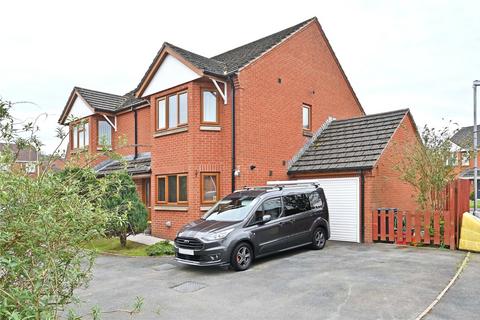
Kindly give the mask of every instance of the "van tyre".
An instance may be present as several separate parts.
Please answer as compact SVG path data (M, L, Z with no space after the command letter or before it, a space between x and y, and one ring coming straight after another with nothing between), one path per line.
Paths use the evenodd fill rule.
M241 242L233 249L230 263L232 268L237 271L242 271L247 270L250 266L253 260L253 252L252 248L249 244L245 242Z
M327 240L326 239L326 233L324 228L320 227L319 227L314 230L312 238L312 246L311 244L312 249L316 250L320 250L324 248Z

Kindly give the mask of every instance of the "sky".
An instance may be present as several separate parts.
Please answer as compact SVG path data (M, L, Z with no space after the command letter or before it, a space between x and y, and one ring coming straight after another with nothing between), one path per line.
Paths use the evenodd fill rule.
M67 1L16 1L0 1L0 9L2 25L0 29L0 98L13 102L28 101L33 103L16 105L14 114L19 120L38 119L44 153L52 152L58 144L55 134L58 118L73 87L78 86L116 94L124 94L135 88L164 41L205 56L209 57L289 27L314 16L318 18L351 84L367 114L409 107L420 131L425 124L436 127L445 126L450 120L461 126L473 125L473 80L480 79L480 1L400 0L275 1L247 0L237 1L104 1L97 0Z

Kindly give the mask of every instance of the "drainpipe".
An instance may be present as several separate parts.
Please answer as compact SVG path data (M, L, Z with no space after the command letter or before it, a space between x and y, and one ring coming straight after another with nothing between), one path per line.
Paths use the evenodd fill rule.
M232 95L231 93L232 100L231 104L232 122L232 134L231 138L232 146L231 159L232 163L231 174L231 187L232 185L231 191L234 192L236 188L235 187L235 181L236 159L236 132L235 134L236 129L235 118L236 120L235 113L235 84L233 79L233 75L228 77L229 78L232 90Z
M361 203L360 222L360 242L364 244L365 232L365 228L364 224L365 220L364 214L365 216L365 182L364 171L360 169L360 199Z
M138 155L138 132L137 113L137 109L132 107L132 108L134 112L134 159L137 159Z

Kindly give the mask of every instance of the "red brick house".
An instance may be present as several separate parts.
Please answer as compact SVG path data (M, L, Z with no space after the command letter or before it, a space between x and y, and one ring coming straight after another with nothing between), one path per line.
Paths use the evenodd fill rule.
M473 126L461 127L451 138L452 148L452 156L451 163L454 167L459 179L468 180L471 182L471 187L470 189L473 194L474 190L474 169L473 136ZM480 182L477 182L478 186L480 186ZM480 196L480 187L478 193ZM477 137L480 136L477 132Z
M132 95L119 96L95 92L78 88L74 89L60 120L65 125L76 101L85 101L90 111L88 117L90 144L84 148L93 153L98 149L99 121L106 121L113 129L110 142L113 149L117 150L115 140L122 135L128 136L126 146L118 150L126 157L133 176L142 177L145 187L141 191L150 190L152 235L172 239L183 224L198 218L218 200L232 191L247 185L265 185L267 181L288 179L297 175L291 173L292 159L315 140L328 119L332 117L340 121L353 118L367 118L316 17L292 27L210 58L199 55L165 42ZM409 112L401 111L407 133L395 133L395 140L404 144L404 136L415 136L416 130ZM365 190L369 205L380 203L375 184ZM96 167L101 175L115 169L116 163L107 160ZM80 140L73 126L70 154L77 152ZM376 181L382 181L381 175L396 175L387 167L386 160L376 167L382 168ZM81 123L77 119L70 126ZM333 170L331 175L337 175L339 171Z

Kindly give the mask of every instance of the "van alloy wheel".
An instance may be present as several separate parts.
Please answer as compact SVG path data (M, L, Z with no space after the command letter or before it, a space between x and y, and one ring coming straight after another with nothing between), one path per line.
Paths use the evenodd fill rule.
M324 229L320 227L320 228L315 229L314 233L313 234L312 245L313 249L320 250L318 249L323 249L326 243L326 238Z
M232 252L231 262L231 266L236 270L239 271L243 271L249 268L252 262L253 258L253 251L249 244L243 242L239 244L238 244Z
M236 256L237 262L240 266L244 267L248 265L250 263L250 259L251 255L249 250L246 246L242 246L238 251Z

